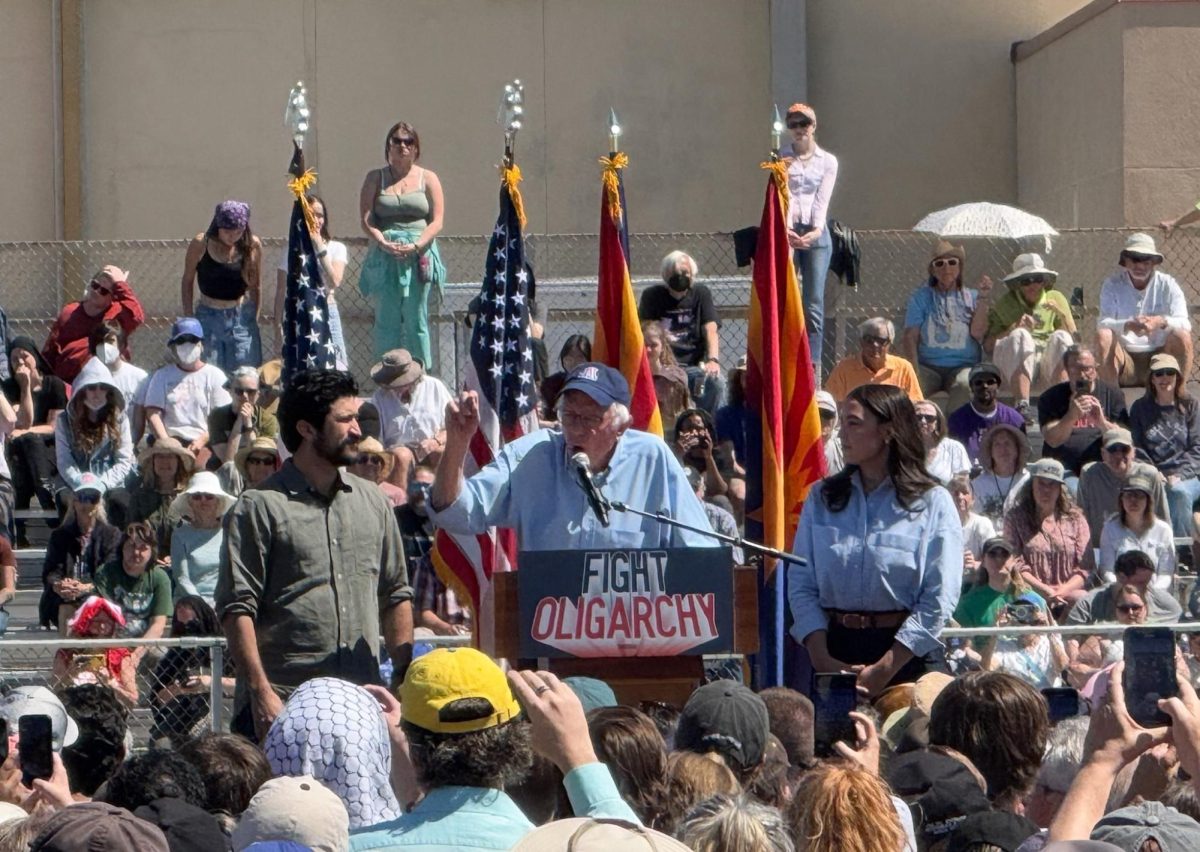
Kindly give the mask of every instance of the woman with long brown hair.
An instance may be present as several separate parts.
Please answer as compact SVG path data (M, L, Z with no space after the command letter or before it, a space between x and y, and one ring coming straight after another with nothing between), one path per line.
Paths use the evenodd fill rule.
M887 784L871 771L853 764L841 763L828 763L811 770L802 777L787 813L796 847L807 852L902 852L906 847L906 836Z
M598 759L608 767L620 792L646 826L660 830L669 830L667 808L665 778L667 754L664 740L651 718L638 709L627 706L600 707L588 713L588 728Z
M794 619L793 637L806 646L816 672L857 671L859 686L873 697L892 683L913 681L928 671L947 669L939 633L957 605L963 570L962 528L952 496L925 470L926 449L917 423L913 404L903 390L889 385L863 385L851 391L843 402L841 435L846 468L814 486L802 510L793 550L804 562L788 566L788 597Z
M1129 411L1130 425L1134 446L1145 453L1148 459L1166 478L1166 492L1175 537L1192 537L1192 505L1200 495L1200 403L1186 392L1187 377L1181 372L1178 360L1172 355L1161 353L1152 357L1146 381L1146 394L1132 404Z
M416 164L421 156L420 136L408 122L397 122L387 132L384 145L385 167L370 170L364 178L360 192L359 211L362 229L371 240L360 276L359 289L375 305L374 356L381 357L387 350L405 348L427 368L433 370L431 341L428 328L428 292L435 287L440 295L446 273L435 241L443 226L444 200L441 182L433 171Z
M135 470L134 456L129 423L125 413L125 397L114 381L110 370L97 358L93 357L82 368L76 378L73 396L55 421L55 441L56 459L61 485L56 496L64 514L70 490L67 483L75 483L83 472L91 472L105 485L105 502L109 518L116 527L123 527L130 499L126 486Z

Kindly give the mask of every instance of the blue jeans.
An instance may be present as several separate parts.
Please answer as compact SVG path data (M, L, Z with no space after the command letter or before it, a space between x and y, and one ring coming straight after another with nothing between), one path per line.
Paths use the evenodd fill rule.
M832 241L827 226L814 245L808 249L798 250L794 252L794 265L801 278L802 302L811 356L818 382L825 373L822 359L823 355L824 309L825 286L832 255Z
M1188 478L1166 486L1166 493L1174 537L1192 538L1192 520L1193 504L1200 495L1200 479L1194 478Z
M204 330L204 360L228 373L242 366L258 367L262 363L260 333L255 317L256 305L247 298L238 306L220 309L200 304L196 305L195 316Z
M689 390L695 405L715 416L716 409L722 404L724 393L725 380L723 374L719 372L711 375L706 372L702 366L690 366L685 368L688 378Z

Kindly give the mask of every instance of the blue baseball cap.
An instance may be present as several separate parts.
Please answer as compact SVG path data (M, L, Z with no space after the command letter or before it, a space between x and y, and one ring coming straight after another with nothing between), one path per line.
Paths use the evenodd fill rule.
M599 362L587 362L575 367L568 373L560 394L572 390L577 390L586 394L597 403L606 407L614 403L630 404L630 392L628 384L623 375L617 370Z
M172 326L168 344L173 344L179 337L188 336L192 336L202 340L204 339L204 332L202 326L196 318L190 317L181 317L176 319Z

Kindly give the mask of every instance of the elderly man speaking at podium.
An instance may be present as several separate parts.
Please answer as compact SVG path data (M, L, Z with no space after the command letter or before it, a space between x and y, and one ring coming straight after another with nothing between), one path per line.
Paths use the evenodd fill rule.
M603 497L652 513L659 512L702 530L711 530L705 512L674 455L659 437L630 428L629 386L620 372L601 363L584 363L569 372L556 404L562 431L543 429L503 446L494 461L468 479L464 479L464 460L479 421L477 395L467 391L447 405L446 444L430 499L430 516L438 527L458 534L480 533L490 526L515 528L521 550L563 550L581 548L666 548L719 546L719 542L704 535L617 510L610 513Z

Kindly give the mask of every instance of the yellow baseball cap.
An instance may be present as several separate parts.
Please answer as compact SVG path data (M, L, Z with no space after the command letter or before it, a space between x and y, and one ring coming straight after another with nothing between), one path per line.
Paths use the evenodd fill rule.
M466 733L483 730L508 722L518 716L521 710L500 667L483 653L471 648L441 648L419 657L411 664L399 689L399 696L404 720L420 728L437 733ZM442 719L442 710L453 702L467 698L482 699L490 703L491 712L474 719L447 721Z

